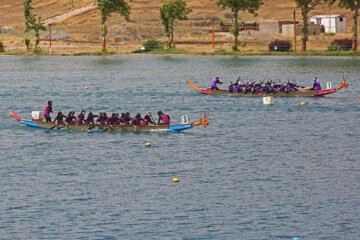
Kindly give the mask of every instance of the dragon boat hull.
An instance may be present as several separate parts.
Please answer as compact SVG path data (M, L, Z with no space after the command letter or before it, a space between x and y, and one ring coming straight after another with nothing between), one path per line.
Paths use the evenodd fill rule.
M296 96L307 96L305 97L312 96L322 96L336 92L336 89L318 90L314 90L304 91L300 90L298 91L284 92L280 92L266 93L262 92L254 93L245 93L241 92L239 93L235 92L230 92L226 90L219 90L203 89L199 89L198 92L201 93L211 95L227 95L246 96L250 96L248 97L255 96L277 96L281 97Z
M70 125L51 123L42 121L22 120L19 123L29 126L38 128L60 130L60 129L78 131L91 131L95 132L118 131L181 131L192 128L194 126L191 124L167 125L158 125L136 126L138 127L131 126L127 126L117 125L113 126L105 125L94 125L86 124Z
M114 131L119 132L124 131L122 132L145 131L149 132L164 131L171 131L178 132L192 128L195 126L201 125L204 127L208 126L209 122L208 121L209 111L208 114L204 113L204 117L199 120L192 123L181 124L161 125L146 125L142 126L120 125L108 126L110 125L80 124L77 125L73 124L68 125L42 121L38 120L32 120L22 119L12 111L9 114L9 116L13 117L21 123L21 124L32 127L53 130L67 130L78 131L101 132Z
M264 92L251 93L235 92L230 92L227 90L221 90L203 89L199 88L196 86L190 81L188 81L190 87L194 88L197 92L204 94L211 95L226 95L245 96L249 96L247 97L256 96L272 96L287 97L294 96L309 97L322 96L330 94L335 92L341 89L342 87L347 88L348 84L345 80L335 89L313 90L301 90L286 92L285 91L281 92L266 93Z

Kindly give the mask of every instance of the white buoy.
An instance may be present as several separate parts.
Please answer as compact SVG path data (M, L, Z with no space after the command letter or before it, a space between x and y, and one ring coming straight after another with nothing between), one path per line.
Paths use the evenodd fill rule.
M267 97L263 97L263 104L266 105L273 105L273 97L271 96L265 96Z

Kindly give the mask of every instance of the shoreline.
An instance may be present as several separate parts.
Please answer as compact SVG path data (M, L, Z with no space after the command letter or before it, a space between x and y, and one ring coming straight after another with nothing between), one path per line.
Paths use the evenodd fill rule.
M268 52L266 51L252 52L241 51L237 52L225 51L205 52L192 52L184 50L174 50L170 51L159 51L141 52L135 53L131 52L125 53L105 52L99 51L90 52L86 52L68 53L64 52L58 53L54 52L51 54L48 52L35 53L17 52L5 51L4 53L0 53L0 56L96 56L129 55L178 55L201 56L282 56L305 57L360 57L360 51L355 52L349 51L336 51L332 52L328 51L318 51L296 52L298 53L290 52Z

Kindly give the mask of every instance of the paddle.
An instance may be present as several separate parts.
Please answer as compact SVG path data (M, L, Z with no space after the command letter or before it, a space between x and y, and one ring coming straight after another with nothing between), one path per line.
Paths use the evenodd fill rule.
M99 125L94 124L96 125L91 126L90 124L90 127L87 129L90 130L96 127L97 126Z
M57 123L56 125L50 128L50 130L55 129L53 128L58 127L58 125ZM60 129L66 126L65 124L63 127L58 128L56 129Z

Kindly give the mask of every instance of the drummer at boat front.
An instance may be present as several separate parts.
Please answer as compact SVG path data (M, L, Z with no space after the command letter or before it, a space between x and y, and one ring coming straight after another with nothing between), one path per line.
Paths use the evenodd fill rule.
M217 74L213 80L212 84L211 85L211 90L219 90L219 87L218 89L217 84L222 84L224 83L219 80L220 76L218 75Z
M56 115L56 112L52 110L53 101L49 100L48 103L48 104L45 108L43 113L43 117L45 117L46 121L47 122L51 122L50 112L51 113L55 113Z
M312 89L313 90L321 90L321 86L319 80L318 81L317 77L314 78L314 83Z

